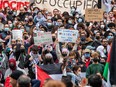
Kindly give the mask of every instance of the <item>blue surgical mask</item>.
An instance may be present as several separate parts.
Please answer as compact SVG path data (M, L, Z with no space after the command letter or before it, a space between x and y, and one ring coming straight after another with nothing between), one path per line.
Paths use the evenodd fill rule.
M72 20L68 20L68 23L71 24L72 24Z
M90 53L85 53L84 56L86 58L90 58Z
M60 22L56 22L56 26L61 26L63 24Z
M5 28L4 31L9 31L10 29L9 28Z
M80 17L78 20L78 23L81 23L82 21L82 19Z
M52 26L52 23L47 23L48 26Z
M113 38L113 36L109 36L111 35L107 36L107 38L108 40Z

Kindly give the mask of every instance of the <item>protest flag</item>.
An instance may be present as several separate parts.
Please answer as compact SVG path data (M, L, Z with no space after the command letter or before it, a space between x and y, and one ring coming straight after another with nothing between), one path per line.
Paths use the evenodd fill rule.
M49 78L52 78L38 66L37 65L35 66L36 72L36 79L40 80L41 82L41 83L40 87L42 87L44 83L45 80Z
M109 78L110 76L110 81L111 85L116 85L116 35L115 35L112 43L112 47L110 56L110 60L109 67L110 75Z
M104 70L103 76L106 81L108 80L108 74L109 76L109 80L112 85L115 84L116 84L116 36L114 36L114 37L111 48L110 52L108 53L108 57ZM108 73L109 71L109 75Z
M62 75L61 66L63 64L57 63L59 64L55 64L43 65L37 66L37 64L35 68L36 72L36 79L40 80L41 82L41 87L43 85L45 80L48 78L50 78L56 80L61 80Z

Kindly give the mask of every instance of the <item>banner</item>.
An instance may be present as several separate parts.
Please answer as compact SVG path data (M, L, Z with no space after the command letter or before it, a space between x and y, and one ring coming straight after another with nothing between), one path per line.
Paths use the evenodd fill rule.
M103 10L101 9L86 9L85 14L86 14L85 17L85 21L102 21L103 19Z
M13 39L17 40L18 39L20 38L22 41L23 34L21 30L12 30L12 35Z
M98 1L99 0L35 0L35 2L36 6L42 9L45 8L52 12L54 11L52 10L56 8L61 11L62 14L65 10L66 11L70 12L70 8L73 6L77 8L77 10L78 10L82 13L84 14L85 9L88 8L93 8L97 5Z
M76 43L78 35L78 31L77 30L73 30L63 29L58 29L58 41L61 42L69 42Z
M4 9L6 7L10 7L10 9L20 10L20 8L25 6L28 7L29 5L29 0L0 0L0 9Z
M35 36L34 34L34 41L35 45L44 44L52 44L53 43L52 38L52 36L50 32L44 32L46 33L41 32L37 32Z

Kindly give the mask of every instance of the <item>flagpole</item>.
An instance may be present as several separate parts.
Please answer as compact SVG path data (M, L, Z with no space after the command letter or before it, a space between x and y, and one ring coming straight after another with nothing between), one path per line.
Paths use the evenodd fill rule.
M37 77L37 65L35 65L35 79L39 79Z

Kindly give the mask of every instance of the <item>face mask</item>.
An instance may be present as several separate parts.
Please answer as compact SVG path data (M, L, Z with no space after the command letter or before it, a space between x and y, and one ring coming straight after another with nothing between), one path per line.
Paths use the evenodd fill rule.
M52 17L51 16L47 16L47 19L51 19Z
M95 35L98 31L99 30L94 30L94 33Z
M99 62L104 65L107 63L105 62Z
M58 22L59 24L60 27L62 24L62 22Z
M20 29L23 33L24 33L24 29Z
M14 25L15 24L19 21L14 21Z
M33 58L38 58L38 54L32 54L34 53L31 54Z
M71 51L73 48L70 46L68 46L68 50Z
M27 40L28 38L28 36L24 36L24 40Z
M47 23L48 26L52 26L52 23Z
M16 12L12 12L14 13L12 14L16 16L18 14Z
M77 18L79 18L79 15L74 16Z
M5 28L4 31L9 31L10 29L9 28Z
M38 11L39 10L35 10L34 13L37 13Z
M24 53L25 51L25 49L23 48L19 50L21 51L19 52Z
M9 24L10 29L13 25L11 24Z
M66 54L62 54L63 57L66 57L68 55Z
M37 30L34 30L33 33L37 33Z
M55 42L56 38L54 37L52 37L53 42Z
M68 23L71 24L72 24L72 20L68 20Z
M59 22L58 23L57 21L56 26L61 26L63 24Z
M78 75L81 75L81 72L78 72Z
M82 21L82 19L80 17L78 20L78 23L81 23Z
M99 59L98 58L94 58L93 61L94 63L95 61L95 63L99 61Z
M113 38L113 36L107 36L108 41L109 40Z
M90 53L85 53L84 56L86 58L90 58Z
M34 20L31 18L29 18L29 22L32 22Z
M18 28L22 27L20 26L22 25L18 25Z
M96 36L96 39L100 39L100 36Z
M16 68L17 67L13 64L9 64L9 68L12 70L15 70Z
M43 15L38 15L39 18L43 17L41 16Z
M85 41L86 39L86 37L84 35L82 38L81 36L81 41Z
M101 28L104 29L105 25L101 25Z

